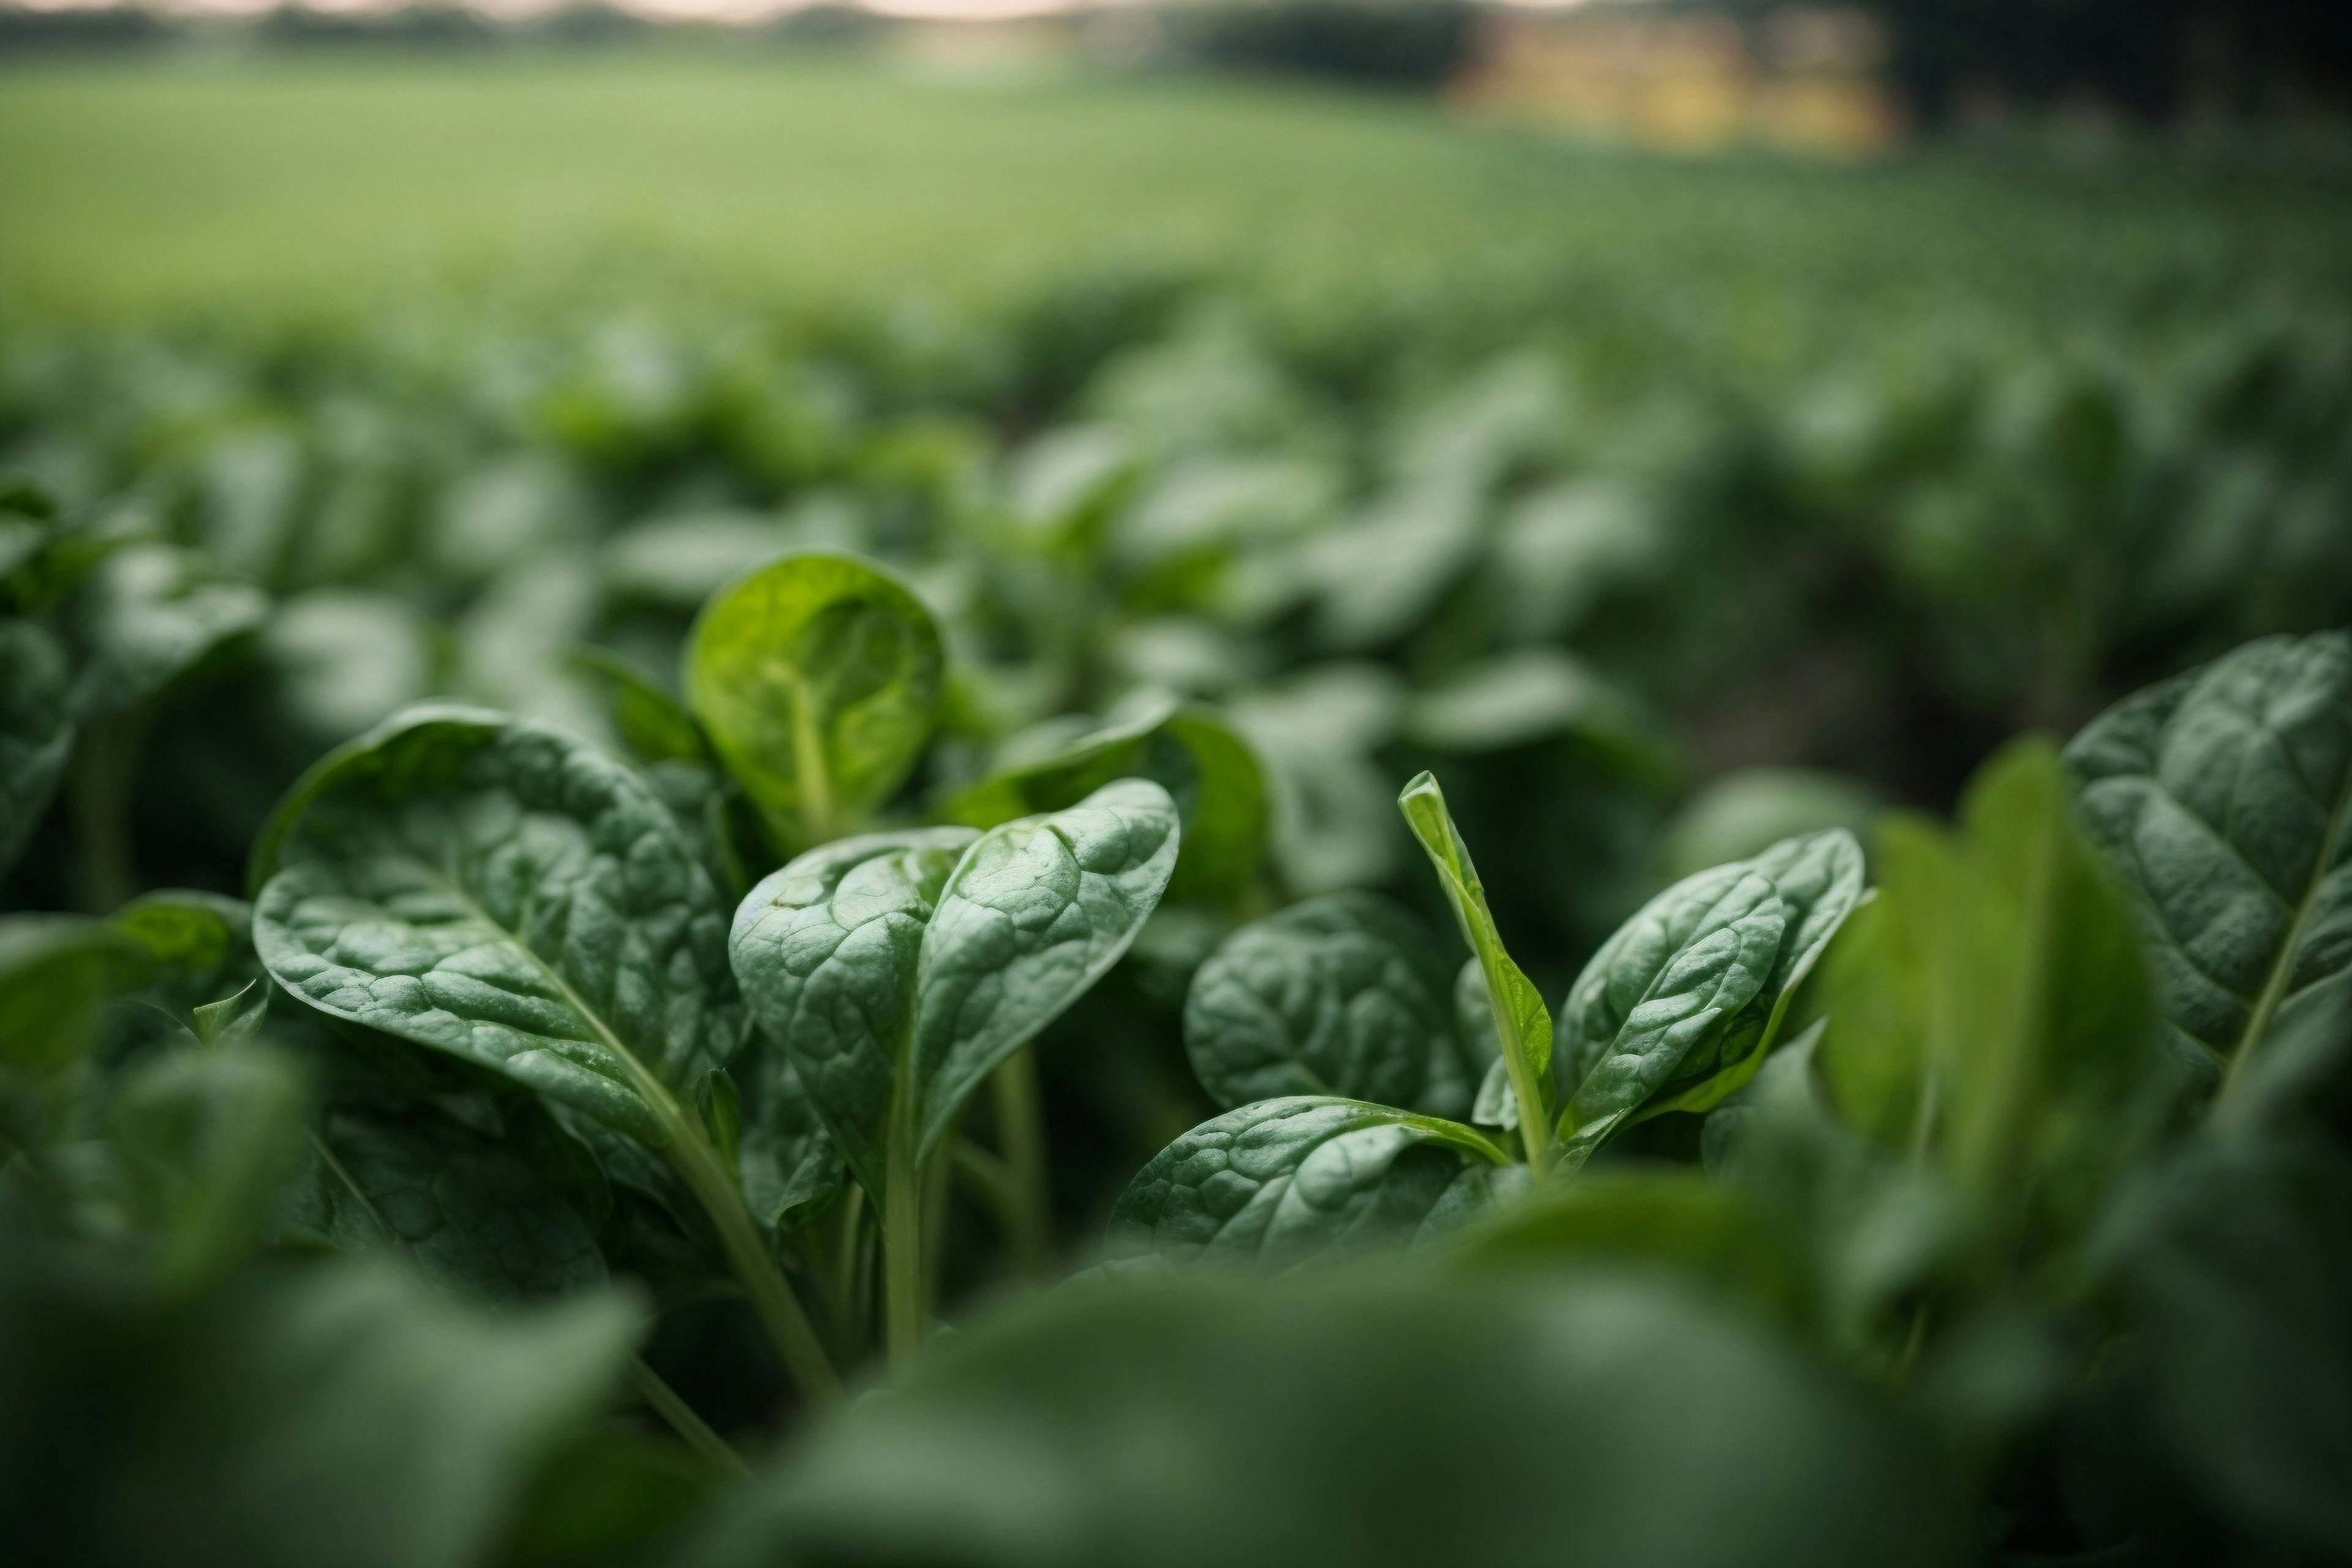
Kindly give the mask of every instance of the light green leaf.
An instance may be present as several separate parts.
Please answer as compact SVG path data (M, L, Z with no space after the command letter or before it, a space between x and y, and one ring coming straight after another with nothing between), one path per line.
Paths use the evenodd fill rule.
M1162 786L1144 779L1126 779L1102 787L1070 809L992 828L971 847L944 884L921 942L917 966L911 1052L918 1157L929 1157L979 1083L1093 985L1129 948L1168 887L1179 855L1181 834L1176 805Z
M652 1143L667 1142L677 1092L737 1053L745 1019L726 960L724 911L711 880L671 816L630 771L556 729L477 710L431 707L408 712L321 761L282 802L256 849L255 946L276 982L320 1011L467 1058Z
M105 921L56 914L0 917L0 1073L44 1078L76 1063L93 1042L99 1020L110 1000L143 984L153 969L144 952Z
M1356 1100L1304 1096L1261 1101L1229 1111L1187 1132L1148 1163L1120 1198L1111 1217L1118 1246L1180 1259L1288 1268L1367 1247L1409 1243L1465 1225L1525 1182L1526 1171L1492 1142L1468 1126Z
M1348 1563L1350 1568L1427 1568L1427 1564L1639 1564L1647 1567L1950 1568L1973 1557L1977 1519L1920 1436L1899 1417L1755 1324L1656 1281L1626 1279L1457 1282L1328 1274L1273 1283L1201 1277L1117 1282L1055 1292L939 1342L886 1396L857 1402L785 1459L770 1481L730 1499L678 1568L753 1568L804 1561L854 1568L951 1562L964 1568L1200 1568L1203 1564Z
M191 1030L199 1043L206 1046L236 1044L256 1037L268 1015L268 991L264 982L249 981L234 994L214 1003L198 1005L191 1010Z
M860 837L810 850L762 881L739 907L729 941L734 969L781 1069L787 1063L861 1181L872 1193L883 1191L887 1137L894 1096L910 1041L918 962L925 934L950 874L980 836L970 828L946 827ZM755 1100L768 1096L769 1070L748 1073Z
M12 865L47 809L71 752L74 729L69 679L63 657L49 636L30 621L0 619L0 874Z
M2090 837L2108 852L2131 887L2151 943L2161 1008L2177 1038L2231 1070L2300 1013L2352 985L2352 632L2255 641L2203 668L2126 699L2083 731L2065 755L2082 787L2080 815Z
M1667 874L1678 879L1738 859L1752 857L1787 837L1839 826L1860 835L1883 804L1869 785L1843 774L1759 766L1728 773L1706 784L1685 805L1665 828L1664 855Z
M1523 1131L1532 1155L1551 1120L1554 1102L1552 1080L1553 1023L1538 992L1510 957L1495 925L1480 879L1433 775L1424 772L1408 784L1399 799L1400 809L1430 858L1467 943L1482 967L1501 1052L1521 1105Z
M1135 715L1077 739L1041 760L1012 768L953 795L940 814L952 821L987 828L1025 815L1057 810L1076 804L1115 779L1149 778L1168 790L1181 815L1184 842L1172 892L1179 898L1232 896L1253 883L1263 854L1270 810L1264 772L1251 745L1211 709L1162 698L1147 702Z
M1430 933L1400 907L1373 894L1339 893L1314 899L1244 927L1225 941L1195 974L1183 1014L1186 1048L1197 1077L1214 1100L1228 1107L1289 1095L1328 1095L1401 1106L1434 1116L1461 1117L1469 1110L1486 1054L1475 1054L1457 1033L1448 968Z
M688 646L685 680L689 706L728 768L761 812L781 844L794 850L830 839L889 797L904 781L930 735L941 691L943 661L939 631L929 611L896 576L862 559L822 551L788 555L749 574L716 595L698 618Z

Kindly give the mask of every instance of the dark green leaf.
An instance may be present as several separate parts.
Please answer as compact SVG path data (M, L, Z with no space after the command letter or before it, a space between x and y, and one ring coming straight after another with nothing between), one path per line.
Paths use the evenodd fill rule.
M11 866L48 808L70 753L74 730L69 682L64 658L47 634L28 621L0 619L0 874Z
M745 1021L726 961L724 912L708 874L669 815L631 772L555 729L470 710L424 709L402 716L320 762L288 795L256 850L255 945L277 983L321 1011L436 1048L492 1069L650 1142L667 1142L679 1091L736 1055Z
M1213 1099L1228 1107L1288 1095L1325 1095L1397 1105L1434 1116L1460 1118L1468 1111L1491 1047L1478 1053L1457 1035L1451 975L1431 933L1393 903L1369 893L1339 893L1311 900L1236 931L1198 971L1186 1002L1185 1044L1196 1075Z
M260 626L268 609L268 598L257 588L210 578L198 556L171 546L142 543L119 549L107 557L77 602L68 623L79 665L76 707L86 719L110 714L161 692L225 644Z
M1272 1286L1202 1278L1069 1290L946 1340L887 1396L855 1405L790 1458L769 1487L739 1497L681 1568L741 1568L796 1560L850 1567L950 1562L973 1568L1200 1568L1200 1564L1345 1563L1363 1568L1468 1563L1510 1568L1579 1563L1668 1568L1873 1568L1954 1564L1969 1558L1975 1524L1938 1465L1901 1421L1751 1325L1649 1280L1454 1285L1326 1278Z
M1526 1173L1496 1144L1469 1127L1384 1106L1321 1097L1293 1097L1245 1105L1203 1123L1172 1143L1146 1165L1118 1201L1111 1222L1121 1247L1181 1259L1287 1268L1370 1246L1406 1244L1465 1225L1525 1181Z
M2082 784L2081 816L2092 837L2110 853L2133 889L2153 944L2161 1009L2175 1031L2225 1065L2237 1063L2326 992L2352 985L2352 633L2252 642L2207 667L2128 698L2084 731L2069 748L2066 759Z
M140 1067L121 1084L108 1106L107 1125L123 1176L123 1195L132 1221L152 1241L158 1277L173 1288L190 1288L218 1278L248 1252L286 1189L301 1153L306 1081L291 1058L265 1047L226 1043L215 1048L174 1050Z
M614 733L629 755L642 764L668 761L702 763L710 756L698 724L681 700L664 689L654 677L625 658L603 648L583 647L572 654L570 668L587 680L603 700Z

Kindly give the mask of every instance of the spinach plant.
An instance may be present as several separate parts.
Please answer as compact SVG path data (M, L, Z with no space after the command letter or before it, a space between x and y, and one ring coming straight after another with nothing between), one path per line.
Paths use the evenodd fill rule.
M1359 895L1318 899L1242 929L1199 971L1186 1010L1187 1047L1203 1087L1232 1108L1170 1145L1136 1177L1113 1215L1129 1246L1168 1254L1244 1257L1283 1266L1372 1238L1428 1236L1459 1227L1533 1183L1572 1176L1620 1130L1651 1115L1709 1110L1750 1079L1780 1036L1793 997L1864 891L1860 846L1843 828L1785 840L1754 858L1689 877L1656 897L1601 947L1570 989L1558 1022L1502 942L1475 865L1433 778L1424 773L1407 785L1399 804L1430 859L1472 954L1452 985L1431 955L1433 942L1402 911ZM1517 1154L1464 1115L1513 1137Z

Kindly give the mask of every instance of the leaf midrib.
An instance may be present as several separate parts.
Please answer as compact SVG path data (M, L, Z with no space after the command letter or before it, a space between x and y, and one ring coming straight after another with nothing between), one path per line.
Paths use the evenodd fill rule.
M2352 821L2352 768L2348 768L2301 899L2297 903L2257 1001L2231 1048L2217 1098L2227 1094L2244 1065L2268 1029L2271 1020L2284 1001L2305 929L2317 903L2319 893L2332 871L2348 823Z

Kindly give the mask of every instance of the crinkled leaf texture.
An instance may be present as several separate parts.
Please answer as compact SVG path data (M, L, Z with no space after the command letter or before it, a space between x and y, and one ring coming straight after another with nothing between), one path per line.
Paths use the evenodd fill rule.
M1560 1015L1560 1064L1574 1087L1561 1121L1561 1131L1582 1154L1645 1108L1706 1110L1745 1081L1771 1043L1787 1002L1863 894L1864 860L1852 834L1839 829L1783 841L1760 856L1688 877L1652 900L1601 946L1571 989Z
M788 1456L767 1485L741 1490L680 1560L681 1568L744 1568L795 1561L856 1568L947 1562L979 1568L1200 1568L1203 1564L1346 1563L1354 1568L1640 1564L1646 1568L1947 1568L1969 1558L1974 1520L1937 1460L1903 1420L1756 1324L1656 1281L1604 1278L1452 1284L1330 1273L1270 1283L1205 1276L1097 1283L1059 1291L939 1342L887 1396L858 1402Z
M50 804L70 752L74 729L69 684L63 657L48 635L31 622L13 619L0 621L0 874L14 863Z
M2085 729L2065 756L2081 784L2080 815L2091 837L2107 850L2136 891L2152 946L2160 1006L2179 1040L2225 1064L2258 1048L2299 1014L2352 985L2352 633L2334 632L2300 638L2274 637L2246 645L2210 665L2127 698Z
M737 1054L745 1017L726 959L724 908L709 877L673 818L632 772L561 730L475 710L430 708L409 711L323 760L289 794L256 850L255 947L278 984L323 1012L472 1060L646 1142L665 1142L675 1093Z
M1460 1118L1468 1112L1486 1064L1493 1056L1491 1022L1477 1046L1458 1033L1450 971L1433 935L1392 901L1367 893L1336 893L1310 900L1236 931L1200 968L1186 997L1184 1039L1195 1074L1212 1097L1229 1108L1288 1095L1325 1095L1396 1105L1434 1116Z
M718 752L783 845L794 849L823 841L885 801L903 783L931 732L941 689L944 663L939 631L929 613L898 576L862 558L825 552L803 552L761 567L723 590L705 607L690 636L686 659L687 700Z
M1375 1104L1321 1097L1291 1097L1244 1106L1203 1123L1168 1146L1140 1171L1114 1210L1112 1224L1120 1247L1177 1258L1285 1268L1369 1246L1408 1243L1459 1227L1523 1184L1528 1173L1485 1136L1465 1126Z
M1166 889L1179 851L1178 815L1165 789L1146 780L1126 780L1105 786L1071 809L1007 824L977 837L968 828L941 828L845 840L803 855L760 884L739 909L730 942L734 965L766 1034L782 1044L861 1182L880 1193L892 1117L905 1116L919 1159L944 1137L979 1082L1094 984L1128 948Z

